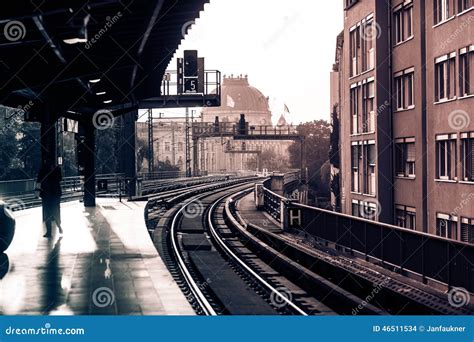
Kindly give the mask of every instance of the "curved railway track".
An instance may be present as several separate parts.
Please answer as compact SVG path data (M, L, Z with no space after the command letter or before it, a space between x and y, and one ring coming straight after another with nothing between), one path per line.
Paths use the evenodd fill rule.
M275 268L262 261L257 252L253 252L244 245L245 242L224 216L226 200L234 195L250 188L254 182L250 181L238 185L235 181L231 184L222 184L218 187L203 189L197 194L190 192L176 195L182 201L171 206L163 198L158 201L161 205L153 205L151 211L160 212L157 226L153 233L155 244L177 282L199 315L271 315L275 314L298 315L323 315L350 314L350 309L363 300L341 289L328 281L326 285L331 286L335 294L326 298L317 298L290 280ZM367 303L362 314L382 314L386 312Z
M197 313L201 315L270 315L278 314L293 315L352 315L355 308L358 315L417 314L463 314L467 310L449 307L446 300L377 271L370 265L360 265L354 260L316 246L308 246L292 235L275 233L243 221L236 209L236 205L244 195L250 193L256 178L249 178L192 186L188 188L163 192L151 197L147 207L148 226L156 247L176 281ZM378 298L372 298L374 291L382 293Z

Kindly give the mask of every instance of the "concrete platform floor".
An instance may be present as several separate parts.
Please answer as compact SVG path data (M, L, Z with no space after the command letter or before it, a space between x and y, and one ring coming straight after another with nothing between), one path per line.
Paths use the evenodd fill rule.
M237 209L239 214L244 221L251 223L270 232L275 233L282 233L282 230L280 226L280 223L270 216L268 213L263 210L257 210L255 206L254 194L252 193L248 194L240 199L237 204Z
M144 217L145 202L120 202L116 199L98 199L97 208L84 208L82 203L72 202L62 204L62 226L65 232L62 237L56 232L51 239L43 238L44 228L41 219L41 207L15 212L16 222L16 232L13 242L4 254L0 256L0 314L9 315L92 315L195 315L194 311L170 274L153 245L145 226Z

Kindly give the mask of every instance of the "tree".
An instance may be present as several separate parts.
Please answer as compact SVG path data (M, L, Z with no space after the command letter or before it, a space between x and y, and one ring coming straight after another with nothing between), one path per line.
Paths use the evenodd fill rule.
M330 190L333 195L333 209L337 211L340 209L340 179L339 175L340 163L340 143L339 139L340 133L340 125L338 113L338 106L339 105L335 104L331 115L332 125L332 129L330 139L330 145L329 158L331 165L331 171Z
M330 142L329 159L332 166L338 169L340 168L340 148L339 144L340 124L338 114L338 106L337 104L333 106L333 111L331 115L332 127L330 138Z
M18 157L19 151L18 139L22 136L19 134L20 116L22 112L12 108L4 107L0 107L0 179L3 180L19 179L24 178L30 178L21 173L21 161Z
M31 122L23 122L19 128L20 136L18 143L18 156L22 161L22 171L25 177L22 178L35 178L39 170L41 163L40 130L40 124Z
M165 161L158 161L158 170L159 172L178 171L180 170L178 166L172 165L169 160Z
M146 141L141 139L138 139L136 145L136 155L137 171L139 172L141 171L143 167L143 163L145 159L148 161L149 149L148 145Z
M64 132L62 137L63 141L63 165L62 167L64 176L69 177L78 175L78 168L76 155L76 147L75 134L70 132Z
M310 195L312 197L323 197L330 198L329 185L329 176L330 170L328 161L330 137L331 130L328 122L324 120L318 120L301 124L297 128L299 133L305 136L305 151L304 155L308 172L308 180ZM301 144L297 141L289 147L290 163L293 168L300 168L300 158Z
M96 142L95 146L96 152L96 172L99 174L103 174L116 173L119 167L118 158L118 154L117 147L119 146L117 136L117 130L121 128L115 126L102 130L96 130Z
M286 159L281 158L276 152L274 148L269 148L262 150L260 157L261 159L261 169L267 169L270 171L278 171L283 172L288 170L290 166L286 164ZM247 168L252 169L256 169L257 161L257 155L252 155L247 162Z

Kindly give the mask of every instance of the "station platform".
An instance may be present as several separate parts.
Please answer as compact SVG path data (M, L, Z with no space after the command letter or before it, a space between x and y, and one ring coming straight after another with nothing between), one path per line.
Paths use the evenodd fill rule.
M97 199L97 208L84 208L83 204L77 201L61 204L62 226L65 232L61 237L54 228L53 238L48 239L43 237L44 229L41 218L41 207L15 212L16 224L16 233L11 245L0 258L0 314L7 315L195 315L194 311L184 295L172 277L156 250L145 226L144 215L145 202L121 202L117 199Z
M237 205L237 210L241 218L245 221L253 224L270 232L275 233L282 233L282 230L278 221L277 221L266 212L262 210L257 210L255 206L254 194L251 192L238 200Z

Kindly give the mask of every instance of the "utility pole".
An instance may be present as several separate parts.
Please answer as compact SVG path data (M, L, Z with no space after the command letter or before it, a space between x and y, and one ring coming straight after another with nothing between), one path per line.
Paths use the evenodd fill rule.
M172 158L171 162L173 166L176 165L176 148L175 143L176 145L175 138L175 124L172 120L170 123L171 127L172 139L171 144L172 154Z
M190 108L186 107L185 124L185 146L186 154L185 152L186 166L186 177L191 177L191 168L190 147L190 135L189 114L189 109Z
M206 153L205 148L205 143L204 139L201 139L200 154L201 152L200 159L200 169L201 171L205 170ZM203 122L203 116L201 113L201 122Z

